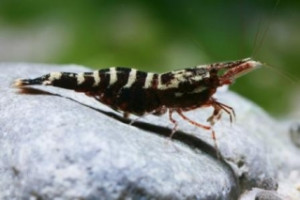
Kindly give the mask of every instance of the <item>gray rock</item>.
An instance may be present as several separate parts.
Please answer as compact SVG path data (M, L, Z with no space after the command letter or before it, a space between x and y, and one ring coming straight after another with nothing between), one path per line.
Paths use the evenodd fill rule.
M300 122L295 122L291 124L290 132L291 138L294 144L298 146L299 148L300 146Z
M257 194L255 198L255 200L281 200L283 199L277 196L279 195L277 195L272 192L267 191L263 191L258 193Z
M33 64L2 63L0 78L0 180L0 199L117 199L236 199L243 193L254 188L260 188L266 190L276 190L279 184L278 193L293 197L300 194L296 192L297 181L288 178L292 172L297 178L300 173L299 149L292 143L288 133L290 128L288 123L281 123L272 119L260 108L243 98L229 91L220 91L215 95L221 102L234 107L237 116L235 122L231 124L226 114L214 127L222 159L218 159L214 150L210 132L194 127L181 120L179 124L179 130L170 141L168 137L172 127L166 115L160 117L149 115L139 119L131 126L120 114L103 105L95 100L80 93L52 87L40 86L22 93L10 85L17 78L32 78L53 71L87 71L88 69L77 66L60 66ZM211 113L212 109L199 109L186 114L199 122L204 122ZM296 188L291 191L281 187L281 183Z
M255 188L250 191L246 192L245 192L241 198L241 199L246 200L281 200L286 199L288 198L281 197L278 195L276 191L269 191L257 188Z

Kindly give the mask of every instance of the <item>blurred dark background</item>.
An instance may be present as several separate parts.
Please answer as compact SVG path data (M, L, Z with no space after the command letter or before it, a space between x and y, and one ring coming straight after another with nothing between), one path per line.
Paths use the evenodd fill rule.
M263 1L257 0L229 0L225 1L213 0L198 1L194 0L159 0L129 1L113 0L109 1L93 0L76 1L44 0L0 0L0 61L19 62L33 62L63 64L75 63L97 69L112 66L126 66L133 67L143 70L161 72L208 63L240 59L254 55L255 59L271 64L274 69L265 67L240 78L231 88L246 97L252 100L276 117L300 117L299 109L300 95L299 79L300 73L300 1L282 1L276 6L276 0ZM283 77L284 73L293 77L293 81Z

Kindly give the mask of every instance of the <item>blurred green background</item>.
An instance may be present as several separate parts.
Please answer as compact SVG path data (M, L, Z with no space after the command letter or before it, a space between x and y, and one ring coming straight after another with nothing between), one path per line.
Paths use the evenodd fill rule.
M73 63L87 66L95 69L113 66L125 66L134 67L142 70L162 72L207 63L239 59L255 55L255 59L271 64L275 70L264 68L248 74L238 80L231 88L256 103L275 116L300 117L299 110L300 95L299 91L300 61L300 1L281 1L275 9L276 0L263 1L257 0L229 0L225 1L211 0L200 1L194 0L187 1L165 0L124 1L118 0L105 1L99 0L69 1L51 0L0 0L0 61L12 61L66 64ZM282 72L293 76L293 82L283 77Z

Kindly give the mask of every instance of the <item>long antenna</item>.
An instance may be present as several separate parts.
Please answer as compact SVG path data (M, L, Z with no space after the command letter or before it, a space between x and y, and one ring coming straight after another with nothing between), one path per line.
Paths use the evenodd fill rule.
M266 63L261 63L265 66L272 70L278 75L284 78L290 82L290 83L294 84L298 82L299 82L299 78L298 80L295 76L292 76L292 75L288 73L284 73L284 72Z
M261 30L262 24L262 18L260 18L259 21L258 27L256 31L255 37L253 43L253 48L251 56L252 55L251 57L253 57L255 52L256 52L257 47L257 43L259 36L259 31Z
M269 18L266 29L264 31L261 35L263 36L259 39L259 31L261 28L262 24L263 24L261 19L260 18L258 29L255 36L253 52L252 53L252 57L255 57L262 45L265 39L267 33L270 27L271 21L271 20L274 16L277 8L280 2L280 0L277 0L275 6L274 6L271 14L271 18ZM294 84L298 82L300 80L288 73L285 73L282 71L266 63L264 63L262 64L272 70L278 75L289 81L290 83Z
M255 42L258 41L258 37L259 33L258 34L261 24L262 26L262 20L260 20L259 27L258 31L256 32L254 44L255 45L253 49L252 57L255 57L262 45L265 39L266 35L266 34L268 31L270 27L271 21L271 19L275 16L275 12L280 2L280 0L277 0L275 6L274 6L272 11L271 16L267 22L266 24L267 24L266 28L262 34L262 36L259 41L260 42ZM256 45L257 44L259 45Z

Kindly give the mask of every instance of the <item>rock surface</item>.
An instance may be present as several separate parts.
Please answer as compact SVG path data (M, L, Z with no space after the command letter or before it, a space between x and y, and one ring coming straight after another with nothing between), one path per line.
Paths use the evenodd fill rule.
M220 101L235 108L237 120L231 124L226 114L214 127L222 159L217 158L211 138L211 133L192 126L178 118L179 130L170 141L168 137L172 127L166 115L159 117L149 115L139 119L132 125L120 117L121 115L91 98L76 92L52 87L40 86L24 92L10 86L16 78L33 78L54 71L70 71L77 72L90 70L79 66L62 66L31 64L1 63L0 84L0 199L112 199L237 199L240 195L242 199L264 198L265 194L284 199L300 199L300 151L291 140L289 132L291 124L277 122L254 104L229 91L219 91L215 96ZM203 123L213 110L208 108L195 110L186 114L191 118Z

